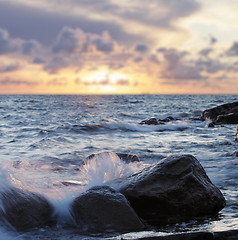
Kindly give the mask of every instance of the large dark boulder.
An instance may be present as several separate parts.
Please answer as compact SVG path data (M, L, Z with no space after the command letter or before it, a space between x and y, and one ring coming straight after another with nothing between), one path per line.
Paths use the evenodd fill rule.
M183 155L179 156L175 155L164 159L159 162L140 171L130 176L115 180L110 184L120 191L127 199L140 217L153 225L158 225L171 222L176 222L197 217L212 216L217 214L221 209L225 207L226 202L222 194L216 186L214 186L206 174L205 171L197 159L191 155Z
M201 119L204 120L208 119L214 121L216 120L219 115L226 115L232 113L238 113L238 102L232 102L234 103L229 103L225 104L203 111L201 115Z
M14 227L18 230L21 231L27 230L36 227L42 227L47 225L51 225L53 222L51 217L53 212L51 205L49 203L43 196L23 190L14 188L12 188L4 192L0 193L0 200L1 198L3 208L1 212L1 218L6 220Z
M97 187L94 187L90 189L83 193L74 200L71 211L74 218L81 232L106 232L108 231L121 232L139 231L144 229L144 225L141 221L124 196L120 193L108 186L101 186Z

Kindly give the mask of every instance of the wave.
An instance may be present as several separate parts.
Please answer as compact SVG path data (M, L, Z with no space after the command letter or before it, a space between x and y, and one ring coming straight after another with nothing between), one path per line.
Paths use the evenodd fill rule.
M97 133L101 133L107 131L115 131L136 132L154 132L175 131L182 131L189 128L191 124L185 121L178 120L173 122L169 122L163 125L143 125L131 123L124 122L112 121L104 123L97 124L79 125L73 125L70 130L73 132L78 133L84 133L89 132L90 134Z
M10 162L0 163L0 214L4 213L0 219L3 219L8 214L2 201L2 197L11 192L11 201L14 205L21 204L21 200L18 199L19 194L28 200L25 201L31 201L35 204L33 196L41 196L49 202L53 209L53 214L52 219L56 222L58 226L74 226L74 221L71 215L70 207L74 199L80 194L93 186L102 185L111 180L129 175L137 171L146 166L143 162L139 162L125 163L119 158L117 154L110 152L102 152L85 159L84 163L79 166L76 174L74 174L70 180L70 174L67 175L68 179L59 174L57 179L62 185L53 184L50 186L46 183L50 179L44 176L48 176L48 177L52 175L52 169L44 166L43 170L40 166L36 168L33 164L29 165L29 163L25 161L19 162ZM11 233L8 234L7 230L0 228L0 238L3 237L10 240L15 239L15 235ZM42 174L46 170L46 175ZM11 211L11 207L7 209ZM3 222L6 222L7 217ZM13 198L15 194L16 199ZM8 223L6 227L10 224Z

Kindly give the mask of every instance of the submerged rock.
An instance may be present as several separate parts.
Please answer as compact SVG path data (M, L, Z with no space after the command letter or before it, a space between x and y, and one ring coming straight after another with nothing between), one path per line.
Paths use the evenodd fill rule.
M86 232L108 232L106 231L122 232L139 231L144 229L144 225L141 221L124 196L110 187L106 186L100 186L98 187L94 187L83 193L78 197L74 201L72 207L72 214L81 231Z
M202 112L201 117L202 120L211 119L209 120L216 121L218 116L223 115L227 115L232 113L233 114L238 114L238 102L232 102L234 103L229 103L221 105L218 106L210 109L208 109ZM236 123L238 123L237 121Z
M7 220L13 227L20 231L27 230L36 227L42 227L47 225L51 225L53 222L51 217L53 210L51 206L48 202L43 196L33 193L26 191L20 189L12 188L0 194L0 198L2 202L3 208L0 214L2 218Z
M214 186L206 174L205 171L197 159L191 155L182 155L180 156L172 156L164 159L159 162L140 171L128 177L122 178L111 182L111 185L115 187L125 196L140 217L152 225L156 225L174 222L178 222L189 218L211 216L216 215L226 204L224 197L218 188Z

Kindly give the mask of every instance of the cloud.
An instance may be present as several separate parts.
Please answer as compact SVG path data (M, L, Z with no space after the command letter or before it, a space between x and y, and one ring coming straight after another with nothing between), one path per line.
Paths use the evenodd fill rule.
M0 72L4 73L5 72L12 72L17 70L20 69L20 65L18 64L12 64L5 66L1 66L0 68Z
M67 26L74 29L79 28L88 33L97 34L99 35L105 31L109 32L113 39L114 39L118 42L126 44L133 44L138 39L139 35L124 30L122 25L108 18L94 18L94 13L100 13L103 17L103 12L107 11L107 1L102 1L98 2L97 6L101 6L104 10L101 12L91 1L87 1L87 4L80 1L71 2L67 1L60 2L54 0L50 1L41 1L40 4L47 6L44 8L23 2L8 0L10 1L0 2L0 21L1 27L7 29L11 36L25 40L34 39L44 45L49 46L55 39L61 29L65 26ZM85 14L72 14L77 10ZM146 39L145 35L140 37L142 40ZM14 16L10 22L9 20L9 16ZM89 15L84 13L90 11Z
M102 52L109 53L113 51L114 49L114 45L112 41L105 41L101 38L97 38L93 40L92 43L93 44L95 45L97 50Z
M34 49L40 46L40 44L35 40L30 40L28 41L24 41L22 44L22 53L26 55L31 54L33 50Z
M51 62L46 63L44 67L44 71L45 70L53 74L53 73L57 73L60 69L67 67L69 64L63 57L59 56L57 56L53 57L50 61Z
M67 81L66 78L56 78L49 80L47 84L50 85L65 86L67 85Z
M78 40L77 38L74 30L68 27L64 27L61 31L58 37L56 42L53 46L52 49L53 53L57 53L61 52L66 53L73 53L78 46Z
M201 72L201 67L196 64L196 61L191 61L191 59L186 60L186 58L189 54L188 52L168 49L169 50L163 49L159 49L159 51L163 54L165 61L164 68L161 73L163 78L175 80L186 81L184 82L191 80L203 80L207 78L203 76Z
M211 36L210 39L210 44L213 45L217 42L217 39L215 37Z
M79 77L75 79L74 82L76 85L81 84L81 79Z
M12 39L10 39L8 32L5 30L0 28L0 54L3 54L17 51L18 47L17 44L14 43Z
M129 80L127 79L121 79L117 80L116 84L119 85L123 85L121 86L125 85L123 86L128 85L129 85Z
M6 78L1 80L0 81L0 85L23 85L32 86L37 85L40 83L31 81L23 80L18 80L14 79Z
M141 57L136 57L134 60L134 62L138 63L139 62L143 61L143 58Z
M206 48L201 50L200 49L199 54L204 57L208 57L209 55L213 50L212 48Z
M37 56L33 59L32 63L37 64L41 64L45 63L45 60L40 57L37 57Z
M135 51L143 53L143 52L147 52L148 50L148 49L147 45L143 44L137 44L135 47Z
M232 57L237 56L238 56L238 43L236 40L231 47L230 47L226 53L227 55Z

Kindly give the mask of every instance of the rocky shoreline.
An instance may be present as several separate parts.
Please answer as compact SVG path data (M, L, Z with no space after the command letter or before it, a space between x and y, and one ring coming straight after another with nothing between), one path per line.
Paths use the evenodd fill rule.
M124 233L138 231L149 230L151 226L162 226L166 224L171 224L189 220L214 217L225 207L226 203L225 199L219 189L211 182L202 166L194 156L190 155L173 155L147 167L127 177L119 178L100 186L93 187L82 193L74 199L70 207L70 212L73 218L72 227L78 230L82 234L105 233L111 232ZM20 189L12 188L0 194L0 198L4 208L0 211L1 220L6 221L12 225L17 231L28 231L36 227L53 226L57 224L57 217L54 213L54 208L47 199L39 194L26 191ZM116 161L121 161L117 154L109 152L95 154L87 159L87 161L95 161L107 158L112 158Z
M136 231L150 230L152 226L159 227L169 224L179 223L194 219L208 219L217 216L220 211L226 206L226 201L222 193L211 181L198 160L193 155L171 155L129 176L118 178L103 185L93 187L74 198L69 210L72 217L71 227L77 229L80 234L109 233L126 233ZM0 211L0 221L20 232L25 232L33 229L57 225L57 217L54 212L54 208L49 200L39 194L12 187L0 193L0 200L2 204ZM211 120L210 127L221 124L238 124L238 102L234 102L203 111L200 120ZM238 239L238 230L218 232L195 232L181 233L164 236L145 237L139 239L189 240L205 239L226 240ZM93 154L86 158L84 164L90 161L95 161L100 154L104 154L101 158L113 158L119 161L121 160L127 163L140 161L136 155L118 154L107 152L102 153ZM141 122L142 125L162 125L166 122L178 120L168 116L166 119L159 119L153 118Z

